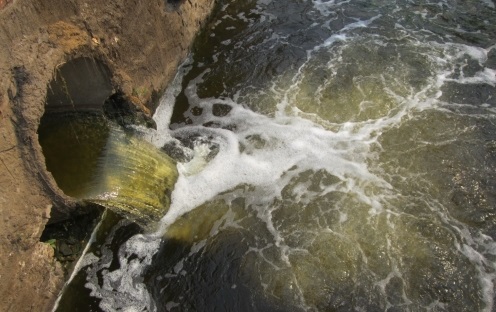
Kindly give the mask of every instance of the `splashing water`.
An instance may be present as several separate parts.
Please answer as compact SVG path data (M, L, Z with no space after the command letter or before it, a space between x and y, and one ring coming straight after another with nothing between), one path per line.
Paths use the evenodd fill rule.
M122 225L118 224L99 247L85 256L89 263L82 272L87 288L102 310L151 311L425 311L493 311L496 270L496 185L493 180L496 164L496 12L491 1L324 1L223 1L205 31L199 37L191 57L181 68L155 115L159 130L143 134L156 146L183 146L184 160L178 165L179 175L171 200L171 206L154 234L143 233L121 239L117 233Z

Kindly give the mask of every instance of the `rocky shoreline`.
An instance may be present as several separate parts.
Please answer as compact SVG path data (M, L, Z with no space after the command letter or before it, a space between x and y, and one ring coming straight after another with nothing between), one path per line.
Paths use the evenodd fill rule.
M41 0L2 0L0 4L0 128L0 266L0 311L47 311L51 309L64 281L64 274L61 264L55 260L53 247L49 244L39 241L46 224L69 218L73 215L84 213L84 209L73 199L63 194L46 168L37 133L40 120L44 113L48 86L55 76L60 65L79 58L90 58L102 63L109 69L109 79L112 92L133 105L144 115L151 115L161 94L174 75L178 65L186 56L195 36L213 8L214 0L185 1L167 0L137 1L56 0L48 2Z

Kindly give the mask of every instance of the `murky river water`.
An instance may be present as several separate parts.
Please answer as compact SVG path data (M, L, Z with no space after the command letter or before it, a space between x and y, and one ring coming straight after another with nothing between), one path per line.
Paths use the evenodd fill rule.
M62 298L58 311L92 310L115 311L495 311L496 260L496 12L493 0L440 1L322 0L227 0L219 2L213 17L197 40L190 59L183 65L155 115L159 131L144 134L153 143L168 150L180 149L179 178L172 196L170 209L157 228L144 233L122 220L100 232L106 235L90 248L71 287L84 299Z

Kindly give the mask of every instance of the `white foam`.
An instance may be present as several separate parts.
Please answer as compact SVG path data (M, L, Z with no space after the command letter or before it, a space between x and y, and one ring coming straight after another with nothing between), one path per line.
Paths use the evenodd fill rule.
M114 311L118 310L127 311L156 311L154 303L149 294L145 285L141 282L144 271L151 263L152 258L158 249L161 241L161 236L148 235L146 236L140 234L133 236L120 247L118 252L119 268L109 272L110 265L113 261L113 251L109 249L115 234L121 226L128 223L122 220L118 225L113 228L106 238L105 242L100 250L102 254L98 260L93 257L89 258L94 264L87 269L87 282L85 286L91 291L91 296L101 299L99 306L104 311ZM102 283L98 282L101 274Z
M218 194L231 189L241 184L247 184L270 189L277 195L282 187L280 177L292 167L297 167L297 171L324 169L341 178L351 177L361 180L368 180L374 183L381 183L387 187L381 180L369 172L362 159L351 159L340 151L333 148L337 145L344 144L349 145L349 141L356 141L356 145L362 145L362 142L349 136L350 132L340 133L335 133L325 130L318 126L300 118L278 118L272 119L252 112L237 105L232 111L231 121L235 120L239 128L237 133L221 129L203 129L214 137L214 142L219 145L219 152L215 158L207 164L203 170L193 175L183 175L179 178L172 196L171 212L188 211L200 205ZM265 145L263 149L252 148L247 138L257 136L264 139ZM240 149L241 144L247 149L242 153ZM354 187L350 187L348 191L354 191Z
M208 157L211 151L210 148L210 144L206 143L198 143L196 141L193 150L193 158L189 162L185 163L178 163L178 171L185 176L189 176L194 175L198 173L205 168L208 163Z
M460 249L461 251L474 265L479 274L479 283L481 287L483 299L485 306L481 311L485 312L489 312L493 311L494 301L494 293L495 287L494 282L496 279L496 273L493 272L496 266L493 261L488 261L483 255L470 246L463 244ZM487 272L489 269L490 273Z
M476 72L474 76L470 77L464 77L457 79L446 79L446 81L455 81L462 84L486 84L490 85L494 87L496 86L496 70L488 68L485 68L481 71Z
M312 0L312 2L316 10L317 9L320 13L320 14L324 16L328 16L332 13L333 13L335 9L342 5L350 2L350 0L341 1L331 0Z
M495 3L491 0L482 0L483 3L489 7L493 9L495 8Z
M348 24L344 27L336 34L334 34L324 41L324 43L316 46L313 50L316 51L330 46L339 41L346 41L347 37L346 33L350 31L358 28L362 28L369 27L369 25L373 23L373 22L381 17L380 13L379 15L373 17L367 20L359 20L353 23Z

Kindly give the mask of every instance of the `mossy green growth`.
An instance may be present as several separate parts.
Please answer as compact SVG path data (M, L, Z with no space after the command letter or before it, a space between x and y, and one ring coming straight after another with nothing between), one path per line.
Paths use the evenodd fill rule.
M49 245L50 246L54 249L56 248L56 244L57 240L55 239L50 239L44 242L44 243Z

